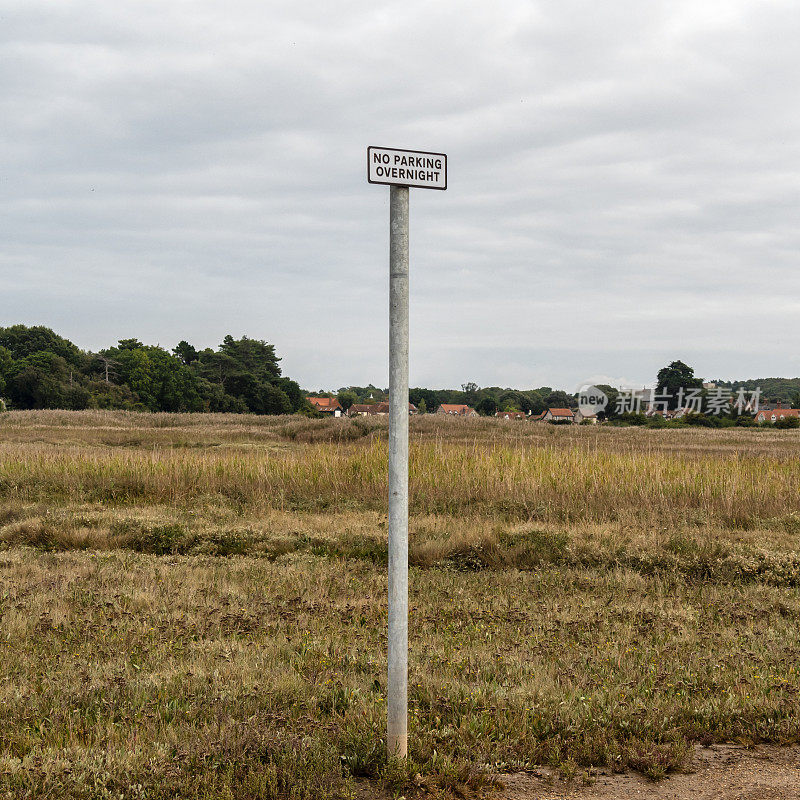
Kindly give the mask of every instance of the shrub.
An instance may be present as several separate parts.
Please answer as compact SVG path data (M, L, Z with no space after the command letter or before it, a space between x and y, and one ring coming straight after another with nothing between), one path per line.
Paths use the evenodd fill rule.
M127 546L138 552L160 555L165 555L186 553L193 543L193 538L189 536L182 525L175 523L155 526L143 529L123 523L115 527L115 532L127 534Z

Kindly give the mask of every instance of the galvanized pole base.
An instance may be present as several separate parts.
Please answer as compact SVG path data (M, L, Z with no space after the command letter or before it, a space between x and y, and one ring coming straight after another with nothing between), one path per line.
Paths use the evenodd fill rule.
M409 300L409 187L391 185L390 190L390 275L389 404L389 490L388 535L389 568L388 583L388 638L387 739L388 755L402 758L407 757L407 674L408 652L408 462Z

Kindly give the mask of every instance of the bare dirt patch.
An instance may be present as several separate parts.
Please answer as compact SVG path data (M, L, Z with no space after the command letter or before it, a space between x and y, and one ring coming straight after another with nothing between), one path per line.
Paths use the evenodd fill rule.
M657 783L634 773L616 774L602 770L593 778L594 782L580 786L560 780L547 770L500 776L505 787L500 795L507 800L629 800L634 797L650 800L795 800L800 798L800 747L758 746L750 749L735 745L715 745L710 747L696 747L693 760L684 773L674 774Z

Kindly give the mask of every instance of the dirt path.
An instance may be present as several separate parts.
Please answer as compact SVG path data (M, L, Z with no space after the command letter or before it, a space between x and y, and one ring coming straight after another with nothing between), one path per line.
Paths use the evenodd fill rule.
M707 748L697 747L691 772L673 775L657 783L635 775L619 775L601 772L591 786L568 786L545 773L505 775L500 777L506 788L499 795L506 800L634 800L641 797L650 800L800 800L800 747L784 747L764 746L748 749L732 745L720 745Z

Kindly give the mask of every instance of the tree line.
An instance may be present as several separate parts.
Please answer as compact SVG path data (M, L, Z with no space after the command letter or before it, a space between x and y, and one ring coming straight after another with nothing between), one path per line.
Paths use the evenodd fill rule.
M118 344L95 353L83 351L45 326L14 325L0 329L0 395L10 407L20 409L118 409L178 412L226 412L266 414L294 413L306 407L305 396L297 382L283 376L273 345L261 340L226 336L217 349L207 348L200 351L184 340L169 352L160 346L146 345L134 338L120 340Z
M337 397L345 410L354 403L376 403L388 400L388 390L373 385L344 387L337 392L304 392L297 382L283 375L274 345L258 339L225 337L218 348L198 349L185 340L169 350L157 345L147 345L134 338L120 340L115 346L88 353L46 326L27 326L19 324L0 328L0 396L9 407L19 409L112 409L178 412L224 412L266 414L315 413L305 399L308 394ZM409 399L422 413L435 411L443 403L467 404L485 416L499 411L519 411L537 414L549 407L576 407L576 396L546 386L527 391L498 387L480 387L469 381L457 389L430 389L419 387L410 390Z
M309 395L336 397L345 410L355 403L376 403L388 400L388 390L371 385L343 387L336 392L306 392L293 380L283 375L274 346L260 339L225 337L218 347L199 350L184 340L169 351L158 345L147 345L134 338L120 340L115 346L88 353L47 327L18 325L0 328L0 405L20 409L113 409L178 412L222 412L263 414L316 413L305 398ZM409 390L409 399L421 413L433 413L442 404L466 404L486 416L508 411L539 414L549 408L577 408L577 395L547 386L526 390L498 387L482 387L467 381L458 389L432 389L416 387ZM715 383L730 390L762 388L762 400L800 404L800 379L771 378L759 380ZM675 360L657 374L657 393L668 391L675 397L678 388L702 388L702 383L690 366ZM618 414L615 409L619 389L600 384L610 401L601 418L631 424L663 424L661 419L646 420L644 414ZM693 424L726 424L722 418L710 421L699 416Z

